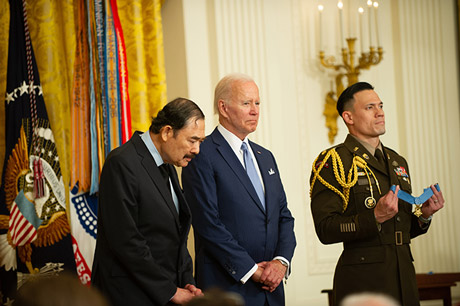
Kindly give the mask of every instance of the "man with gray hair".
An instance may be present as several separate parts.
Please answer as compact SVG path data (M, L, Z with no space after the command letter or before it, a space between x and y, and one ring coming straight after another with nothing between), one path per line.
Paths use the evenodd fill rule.
M285 305L282 278L289 276L289 268L296 244L293 228L294 220L287 206L286 197L275 160L271 152L248 140L247 136L256 130L259 117L260 98L257 85L248 75L232 74L223 78L215 88L215 109L219 116L219 126L206 138L201 147L201 153L182 171L182 180L186 198L192 211L196 254L196 275L197 285L202 288L216 287L241 294L245 300L246 305L256 306L273 305Z
M400 306L400 304L394 300L394 299L387 295L374 293L369 293L363 292L365 293L353 294L348 296L341 302L340 306Z

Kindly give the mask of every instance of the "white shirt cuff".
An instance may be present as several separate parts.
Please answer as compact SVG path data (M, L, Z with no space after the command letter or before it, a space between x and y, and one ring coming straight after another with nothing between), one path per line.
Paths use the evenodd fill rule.
M240 279L241 283L245 284L252 276L257 270L258 269L258 265L256 264Z
M273 259L275 260L279 260L286 264L287 266L286 272L285 275L285 279L288 279L290 269L290 265L289 261L285 258L281 256L277 256Z

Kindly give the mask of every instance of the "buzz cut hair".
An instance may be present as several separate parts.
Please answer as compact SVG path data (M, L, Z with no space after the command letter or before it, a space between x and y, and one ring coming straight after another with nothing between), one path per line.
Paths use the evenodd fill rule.
M354 99L354 95L359 92L361 91L368 90L373 90L374 88L372 85L366 82L359 82L350 86L342 92L338 99L336 108L340 116L342 116L343 112L347 110L351 110L355 101Z

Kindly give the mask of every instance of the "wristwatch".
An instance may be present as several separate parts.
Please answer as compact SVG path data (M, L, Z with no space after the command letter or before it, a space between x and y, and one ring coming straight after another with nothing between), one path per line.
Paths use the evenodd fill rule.
M287 263L280 259L277 259L281 264L287 268L288 268L288 263Z

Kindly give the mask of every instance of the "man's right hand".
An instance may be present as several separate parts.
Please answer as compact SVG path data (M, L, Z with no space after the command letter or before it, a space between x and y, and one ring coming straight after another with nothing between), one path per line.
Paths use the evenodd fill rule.
M399 185L397 185L394 193L390 190L387 194L380 198L374 210L375 219L378 223L382 223L390 219L395 216L398 212L398 199L397 194L400 189Z

